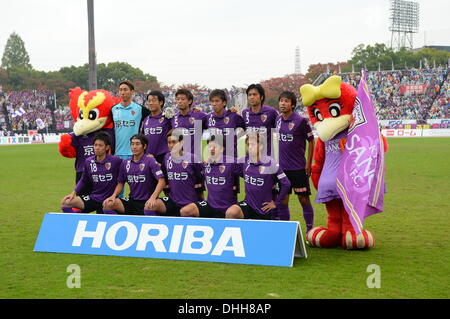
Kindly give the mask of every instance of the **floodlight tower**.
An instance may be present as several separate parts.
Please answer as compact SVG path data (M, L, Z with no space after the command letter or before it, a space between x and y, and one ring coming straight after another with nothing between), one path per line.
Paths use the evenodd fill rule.
M391 4L390 12L391 11L390 21L391 19L391 25L389 29L392 32L391 37L391 48L398 50L403 47L410 49L413 49L413 34L418 33L419 25L419 3L411 1L397 0L390 0Z
M300 56L300 50L299 46L297 46L295 52L295 74L299 74L301 73Z

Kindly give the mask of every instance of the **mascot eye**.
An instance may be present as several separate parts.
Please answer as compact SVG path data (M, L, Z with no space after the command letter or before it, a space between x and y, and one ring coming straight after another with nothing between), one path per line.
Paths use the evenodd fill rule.
M340 104L336 103L331 103L329 107L329 112L333 117L337 117L340 116L341 106Z
M320 121L322 121L323 120L323 116L322 115L318 109L314 109L313 113L316 118Z
M82 121L83 117L83 112L81 109L79 112L79 117Z
M93 120L97 119L97 118L99 114L99 113L98 109L94 109L90 111L89 114L89 120Z

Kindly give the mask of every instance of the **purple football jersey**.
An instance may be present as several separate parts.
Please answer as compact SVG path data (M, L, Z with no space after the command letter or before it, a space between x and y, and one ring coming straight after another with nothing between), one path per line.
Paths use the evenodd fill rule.
M84 165L87 158L95 155L94 152L93 142L95 135L99 132L93 132L86 135L77 136L73 133L70 133L72 140L72 145L76 151L75 168L76 172L83 172ZM102 129L101 131L107 132L111 138L112 146L112 151L114 154L114 129Z
M137 163L132 159L124 160L121 166L118 179L118 183L123 183L127 182L129 184L130 188L129 198L135 200L148 200L155 190L159 178L164 178L164 176L160 166L156 161L154 157L149 154L145 154Z
M202 139L201 139L203 132L207 127L207 117L206 113L202 112L195 112L191 110L185 115L183 115L178 112L171 120L171 124L172 128L182 128L182 133L186 140L190 139L190 150L187 148L187 144L185 144L184 148L186 152L194 154L195 153L199 160L201 159L202 145ZM197 127L199 130L197 133L195 130ZM195 141L196 138L199 141Z
M91 199L98 202L103 202L106 198L110 197L113 193L117 184L117 180L122 160L114 155L107 155L105 159L101 162L96 161L96 156L88 157L85 161L82 177L75 187L75 192L80 192L87 184L92 184L92 192L89 194Z
M147 153L157 156L168 153L167 138L167 134L171 128L171 122L161 114L154 117L150 115L146 117L143 121L143 125L142 132L147 138L148 142Z
M239 177L242 176L242 169L240 164L232 163L224 160L222 163L207 163L204 167L205 182L207 187L208 193L207 201L210 206L224 213L231 206L237 203L237 191L233 188L239 185Z
M278 195L274 201L276 206L280 205L282 199L288 194L291 184L279 165L273 158L267 157L256 163L252 163L247 157L245 163L241 163L245 182L245 191L246 193L244 201L260 214L268 214L270 212L265 212L261 209L264 202L269 202L273 200L273 189L278 182L280 191Z
M247 108L242 111L242 116L246 125L247 131L256 131L267 136L267 155L271 155L272 133L271 129L276 127L276 121L278 113L275 109L267 105L263 105L258 113L254 113L250 108Z
M170 190L170 197L177 205L182 206L198 201L197 191L196 193L195 185L203 182L203 177L202 172L203 168L202 163L194 162L192 161L193 155L185 152L181 157L173 157L169 151L166 155L162 164Z
M313 133L307 119L295 112L286 120L285 120L282 115L278 116L277 121L277 126L279 145L279 159L280 165L283 170L298 170L305 169L306 161L305 156L306 140L310 141L314 139Z
M325 142L325 160L324 164L319 181L318 186L318 190L315 201L317 203L323 203L331 200L337 198L341 198L337 190L337 175L341 161L343 153L341 150L339 143L341 138L347 138L347 130L346 130L339 133L331 139Z
M246 125L243 119L239 114L226 110L222 116L218 116L211 112L207 117L207 125L210 135L222 135L225 142L227 149L232 139L228 136L233 136L233 142L232 140L234 146L232 155L226 149L225 151L228 156L237 157L237 138L236 129L241 128L245 131Z

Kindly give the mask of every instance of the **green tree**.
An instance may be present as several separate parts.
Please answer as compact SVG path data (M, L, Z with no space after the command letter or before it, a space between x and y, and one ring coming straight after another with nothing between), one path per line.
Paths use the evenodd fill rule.
M113 91L117 89L121 81L125 80L129 80L133 82L140 81L157 82L156 77L145 73L138 68L136 68L127 63L123 62L112 62L107 64L98 64L97 68L98 72L97 78L98 80L98 87Z
M2 59L1 67L8 70L12 68L20 68L26 70L32 70L32 66L30 63L30 59L25 47L25 43L17 33L13 32L8 39L5 47Z
M80 87L86 90L89 86L88 77L89 70L89 66L87 63L81 66L76 66L64 67L59 70L59 72L63 77L65 80L73 82L75 85Z
M392 63L394 61L395 52L384 44L377 43L373 45L367 45L361 44L354 48L352 52L352 58L348 61L350 65L354 65L355 71L362 68L366 68L371 71L376 71L380 65L381 70L388 70L392 68Z
M390 70L393 64L396 70L408 68L418 68L422 65L423 68L428 67L433 67L436 63L436 67L446 65L450 57L450 53L448 52L431 48L424 48L418 51L414 52L405 48L395 51L387 47L383 44L375 43L374 46L361 44L354 48L352 52L352 58L347 62L355 67L355 72L365 66L370 71L377 71L380 64L381 70Z

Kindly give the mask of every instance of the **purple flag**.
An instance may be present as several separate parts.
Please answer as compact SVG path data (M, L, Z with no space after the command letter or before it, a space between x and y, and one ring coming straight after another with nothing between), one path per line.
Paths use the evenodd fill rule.
M366 82L366 74L362 69L361 79L358 87L358 91L352 115L353 119L348 130L347 140L337 177L337 189L339 194L342 199L351 222L356 233L361 234L365 218L373 214L383 211L385 187L384 178L385 169L384 164L384 154L383 143L375 114L370 92Z

